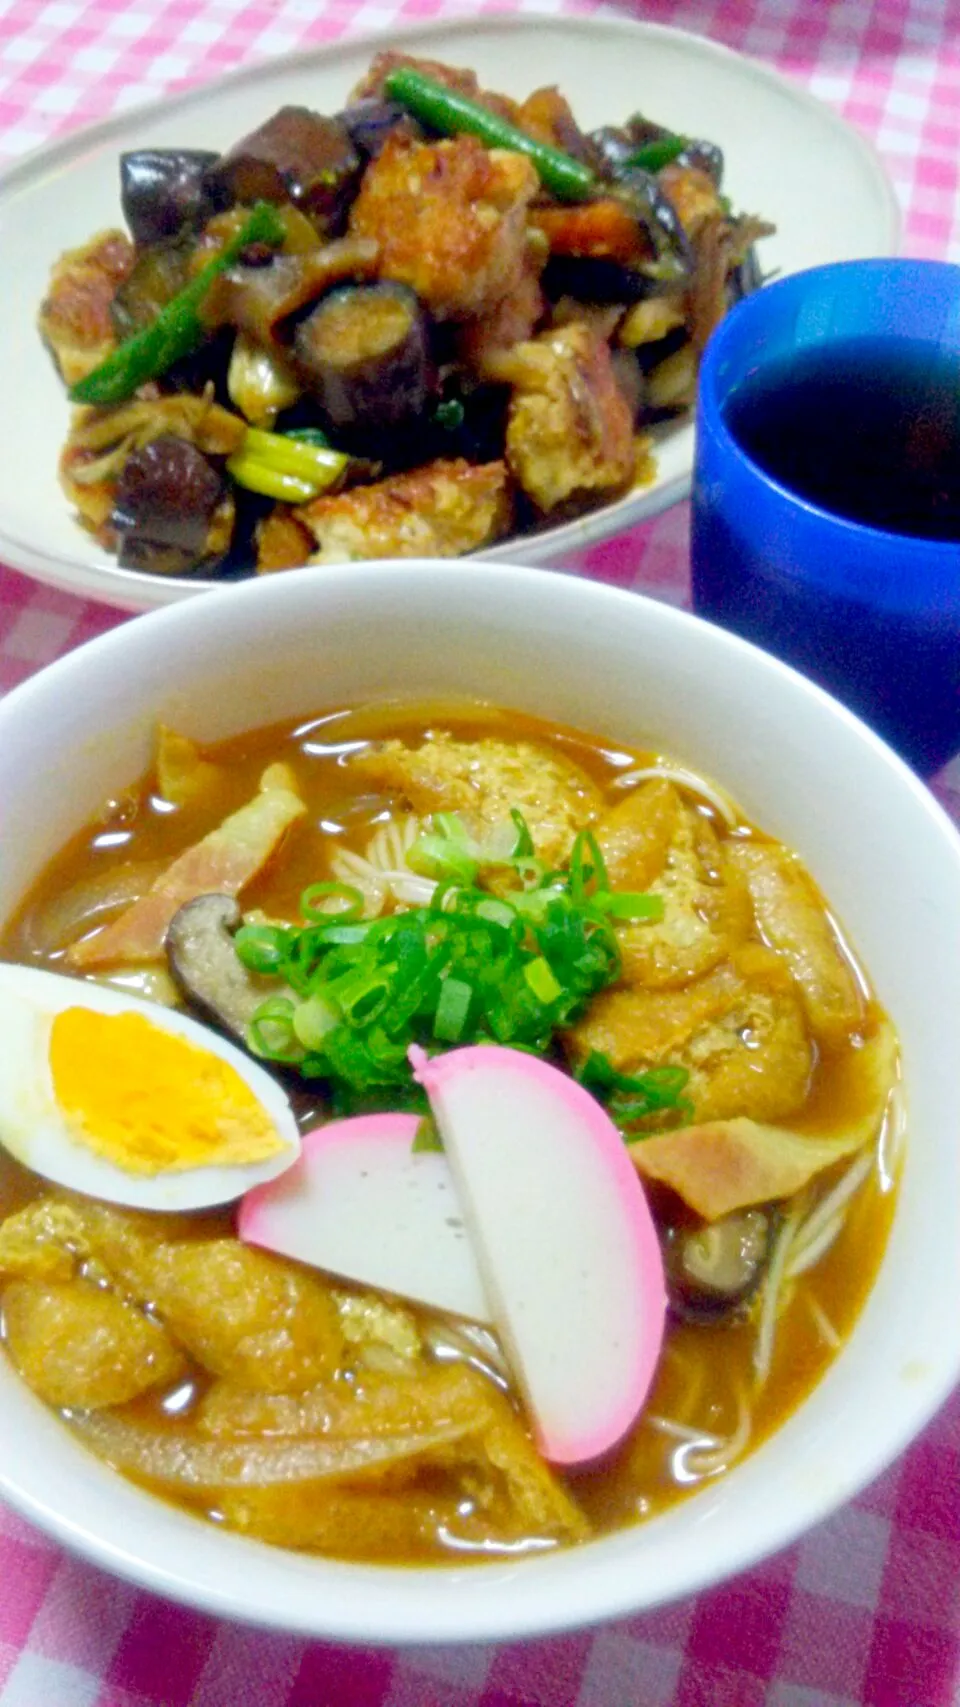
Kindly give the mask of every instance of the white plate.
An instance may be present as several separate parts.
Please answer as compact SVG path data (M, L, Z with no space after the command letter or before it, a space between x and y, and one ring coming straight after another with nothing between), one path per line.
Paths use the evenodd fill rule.
M11 404L0 472L0 558L34 578L126 609L143 610L172 602L213 583L123 570L78 527L57 482L56 464L69 419L64 392L34 327L51 265L62 250L84 243L96 230L121 223L117 157L122 150L152 146L227 147L286 102L331 112L342 106L376 50L389 44L476 69L482 84L521 97L543 83L559 84L585 128L619 122L638 109L679 130L716 140L726 153L725 188L737 208L775 220L778 231L759 248L763 269L790 272L826 262L895 251L900 219L890 186L871 146L824 105L764 67L700 38L664 27L603 19L532 16L462 20L341 43L269 62L70 136L18 164L0 179L0 243L4 258L4 312L0 320L0 367ZM693 427L685 423L666 433L659 447L656 483L574 522L509 542L485 555L529 563L557 562L666 508L688 494L692 469Z

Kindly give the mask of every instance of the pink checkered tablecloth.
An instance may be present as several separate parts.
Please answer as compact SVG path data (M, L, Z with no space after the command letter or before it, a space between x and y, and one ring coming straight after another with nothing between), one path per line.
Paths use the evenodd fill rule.
M506 1647L355 1651L227 1626L139 1593L67 1555L0 1506L0 1707L947 1707L960 1706L960 1399L955 1398L913 1448L885 1477L792 1549L729 1585L660 1612L558 1639ZM876 140L903 205L907 252L960 260L960 0L625 0L622 8L589 0L584 10L630 13L690 28L781 66ZM0 0L0 155L10 159L60 131L235 67L342 34L383 29L396 20L491 8L442 0L137 0ZM126 618L30 582L0 564L0 693L78 644ZM683 506L589 555L589 572L681 604L687 597L687 508ZM960 820L959 766L936 781L938 794ZM516 1L506 9L561 10L569 0Z

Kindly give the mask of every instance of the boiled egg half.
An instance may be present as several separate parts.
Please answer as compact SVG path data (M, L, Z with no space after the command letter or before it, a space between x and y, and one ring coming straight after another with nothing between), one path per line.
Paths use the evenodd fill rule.
M0 1143L23 1165L49 1180L97 1198L131 1207L167 1211L198 1209L228 1202L285 1171L300 1155L300 1141L290 1104L275 1079L242 1051L190 1017L134 997L120 989L13 964L0 964Z

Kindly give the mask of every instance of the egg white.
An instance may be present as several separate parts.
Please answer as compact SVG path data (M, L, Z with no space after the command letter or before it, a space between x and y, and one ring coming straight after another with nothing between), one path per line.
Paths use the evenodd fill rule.
M133 997L123 990L34 968L0 963L0 1143L24 1166L48 1180L93 1197L129 1207L161 1211L200 1209L236 1200L252 1187L283 1174L300 1156L300 1138L287 1097L274 1079L239 1048L186 1014ZM92 1151L72 1136L55 1100L49 1057L50 1037L54 1016L68 1007L82 1007L106 1014L139 1013L160 1029L179 1036L229 1063L247 1083L270 1117L285 1148L260 1162L222 1166L190 1167L153 1176L128 1173Z

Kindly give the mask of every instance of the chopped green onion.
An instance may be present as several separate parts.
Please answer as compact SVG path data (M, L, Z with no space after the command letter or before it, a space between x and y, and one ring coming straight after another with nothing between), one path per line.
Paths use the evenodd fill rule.
M407 853L406 862L414 873L441 881L471 885L477 876L479 865L476 849L462 821L456 813L438 813L432 817L432 831L422 833Z
M517 832L517 838L510 857L514 859L531 859L535 857L535 846L531 832L523 813L513 807L509 813Z
M287 959L289 932L286 927L245 924L240 926L234 937L234 947L241 956L244 965L253 972L267 975L280 973Z
M490 923L501 926L505 929L512 929L517 917L515 908L505 901L500 901L492 897L478 902L475 908L476 916Z
M636 1122L664 1112L690 1119L694 1106L682 1094L689 1081L689 1070L678 1065L655 1066L637 1074L627 1074L617 1071L604 1054L593 1050L574 1074L581 1084L605 1104L612 1119L622 1128L629 1128ZM629 1129L624 1135L633 1141L644 1134Z
M313 483L270 467L252 457L244 455L241 450L228 457L225 465L228 473L237 485L263 496L293 505L300 505L311 501L320 494L321 488Z
M541 956L524 967L524 977L537 999L545 1005L550 1005L561 997L563 990L546 959Z
M310 885L302 894L300 904L301 915L308 920L325 923L334 918L341 924L356 921L362 917L365 898L357 888L340 882L322 881ZM332 899L341 900L345 905L334 910L317 904Z
M464 981L449 977L444 980L436 1010L433 1027L434 1036L440 1041L455 1043L460 1041L465 1029L473 994L472 986Z
M238 484L263 495L294 504L309 502L333 485L343 474L349 463L349 457L324 445L248 426L237 450L226 460L227 471Z
M341 1020L342 1016L329 1000L319 995L314 995L295 1006L292 1018L292 1027L298 1041L306 1050L318 1050L322 1048L325 1037Z
M556 1031L577 1021L593 995L616 981L622 969L615 922L662 916L662 899L631 892L611 892L600 848L589 830L576 836L567 866L551 870L530 851L535 845L525 818L511 813L513 855L491 862L489 845L478 849L458 813L437 813L415 844L410 866L437 874L430 904L364 920L360 892L348 884L325 882L310 885L301 898L303 925L243 926L233 940L242 964L277 979L286 989L256 1010L252 1032L258 1054L296 1066L303 1077L327 1079L336 1108L421 1106L406 1057L411 1043L429 1047L496 1042L542 1055L551 1048ZM682 1113L681 1083L659 1069L639 1076L617 1075L603 1057L595 1057L581 1073L619 1122L635 1121L660 1108ZM477 884L479 869L492 863L513 873L515 888L495 896Z
M271 1060L293 1062L300 1060L303 1052L295 1038L294 1023L295 1004L290 998L278 997L269 998L257 1009L249 1028L249 1043L255 1053Z
M664 915L664 900L662 896L646 893L603 890L591 898L592 904L608 917L620 921L661 921Z

